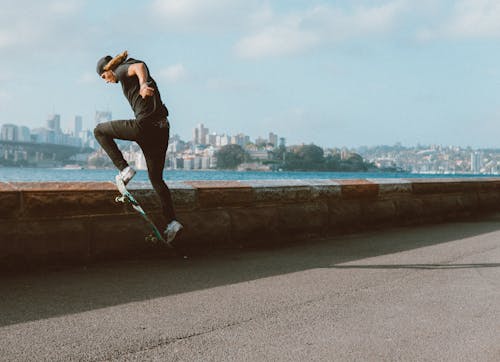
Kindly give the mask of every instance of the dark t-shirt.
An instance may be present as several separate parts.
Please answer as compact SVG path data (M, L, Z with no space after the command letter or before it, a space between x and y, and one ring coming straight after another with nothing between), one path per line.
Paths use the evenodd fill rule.
M159 90L155 82L149 73L149 70L144 62L130 58L115 69L115 73L119 82L121 83L124 94L131 106L134 112L136 120L140 122L145 121L153 121L168 116L168 111L166 107L162 102ZM148 96L143 99L139 92L140 88L139 80L137 76L128 76L128 69L130 65L137 63L144 63L147 71L147 86L154 88L154 92L152 96Z

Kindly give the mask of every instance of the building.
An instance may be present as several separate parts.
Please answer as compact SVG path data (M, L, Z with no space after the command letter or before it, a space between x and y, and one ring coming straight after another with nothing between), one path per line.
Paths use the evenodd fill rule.
M42 143L55 144L56 142L56 134L54 130L45 128L38 128L33 130L33 133L35 142Z
M270 132L268 142L274 146L275 148L278 147L278 136L272 132Z
M80 133L83 129L83 122L82 117L77 115L74 119L74 128L73 132L74 136L79 137Z
M227 135L223 134L224 135L216 135L216 146L218 147L222 147L230 144L231 140L231 137Z
M241 133L239 134L231 137L231 144L236 144L241 146L242 147L246 146L249 142L250 144L250 137Z
M25 126L19 126L18 129L18 141L21 142L31 142L31 132L29 128Z
M260 145L264 144L264 146L267 142L267 140L261 137L259 137L255 139L255 143L256 145Z
M249 155L252 159L257 160L264 161L269 159L269 154L267 150L250 150L248 151L247 151Z
M6 124L2 126L0 135L0 139L6 141L17 141L18 139L18 133L19 131L17 126L12 124Z
M183 157L183 169L186 170L190 170L194 169L194 157L188 155Z
M95 138L93 132L89 130L85 130L80 132L79 136L82 141L82 146L87 147L93 148L95 149L99 147L98 143Z
M208 138L208 145L212 146L216 146L217 140L217 135L216 133L212 133L207 136Z
M482 166L482 153L480 152L472 152L471 157L471 172L475 174L479 174L481 170Z
M61 128L61 116L58 114L52 114L47 120L47 127L48 129L53 131L56 133L62 133Z
M112 113L109 111L96 111L95 118L95 123L96 125L103 122L111 121L112 119Z
M194 129L193 134L193 142L194 146L199 144L204 145L208 143L207 137L209 133L209 129L205 128L203 124L198 124L198 126Z

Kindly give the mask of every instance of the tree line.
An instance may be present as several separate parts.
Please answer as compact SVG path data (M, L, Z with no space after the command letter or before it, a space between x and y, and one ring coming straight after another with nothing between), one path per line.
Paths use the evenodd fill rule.
M278 169L290 171L331 171L356 172L372 170L377 168L374 164L365 162L359 154L355 153L348 153L343 159L340 153L336 153L325 155L323 149L313 144L288 147L281 146L270 152L270 159L262 163L270 165L272 169ZM217 168L222 169L236 169L241 163L252 161L250 156L244 148L238 145L232 144L223 147L216 153L217 161Z

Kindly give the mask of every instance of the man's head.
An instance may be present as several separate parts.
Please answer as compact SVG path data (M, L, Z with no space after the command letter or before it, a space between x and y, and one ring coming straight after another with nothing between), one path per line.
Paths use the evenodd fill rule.
M108 55L98 60L96 70L100 77L106 81L108 83L116 83L119 81L118 80L115 74L112 70L104 70L105 66L114 58Z

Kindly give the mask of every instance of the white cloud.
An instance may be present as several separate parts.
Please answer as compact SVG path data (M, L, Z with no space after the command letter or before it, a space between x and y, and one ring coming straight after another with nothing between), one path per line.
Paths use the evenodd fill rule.
M418 40L431 40L437 38L496 38L500 37L500 3L496 0L461 0L455 3L450 16L441 21L441 24L420 29L417 33Z
M3 48L13 45L15 42L14 34L7 30L1 30L0 33L0 49Z
M500 3L496 0L476 0L472 1L468 0L462 0L456 5L454 15L450 22L445 26L445 32L452 36L465 37L496 37L500 36Z
M16 1L8 1L2 4L2 10L0 13L0 49L18 50L32 46L37 46L50 44L54 44L54 39L59 39L62 37L60 25L71 23L72 17L77 15L84 3L80 0L71 0L65 1L57 0L51 1L46 3L32 0L20 0ZM65 27L70 30L72 27Z
M377 6L360 6L354 7L347 11L331 5L321 5L302 11L277 16L268 10L255 18L260 20L261 25L251 34L243 37L234 45L234 50L237 55L244 58L259 58L288 55L302 53L315 47L355 37L370 36L387 33L393 29L403 13L409 9L408 3L403 0L393 0Z
M161 70L160 71L159 73L162 78L171 83L177 82L186 79L188 75L187 71L183 64L178 64L172 65L165 68Z
M49 11L56 15L61 15L66 16L70 15L75 14L82 8L83 4L81 0L52 0L48 5Z
M249 22L258 10L262 8L259 0L154 0L151 6L152 13L161 20L160 23L162 27L175 30L189 32L197 32L216 31L239 28L243 24Z
M236 54L244 58L259 58L273 56L279 56L300 53L320 43L319 36L313 32L300 29L297 23L287 23L276 26L271 26L253 35L247 36L241 39L234 47Z
M46 30L42 29L38 29L37 31L30 21L26 21L24 18L18 21L9 25L5 23L5 28L0 30L0 49L5 48L18 48L26 46L32 44L36 44L43 36Z
M416 6L409 0L381 0L364 5L357 5L347 2L347 8L323 2L322 5L311 5L301 10L292 10L287 13L283 13L272 8L272 2L261 0L154 0L149 8L161 29L170 31L193 32L205 35L215 32L235 35L240 37L233 47L234 53L240 57L252 59L299 54L319 46L356 37L384 34L394 29L403 14ZM426 3L430 0L420 0Z
M305 18L308 24L324 34L327 38L335 40L340 40L358 36L368 36L387 33L392 30L403 13L409 9L408 2L401 0L396 0L387 2L381 5L367 6L355 6L348 12L332 6L318 6L310 10L305 14Z

